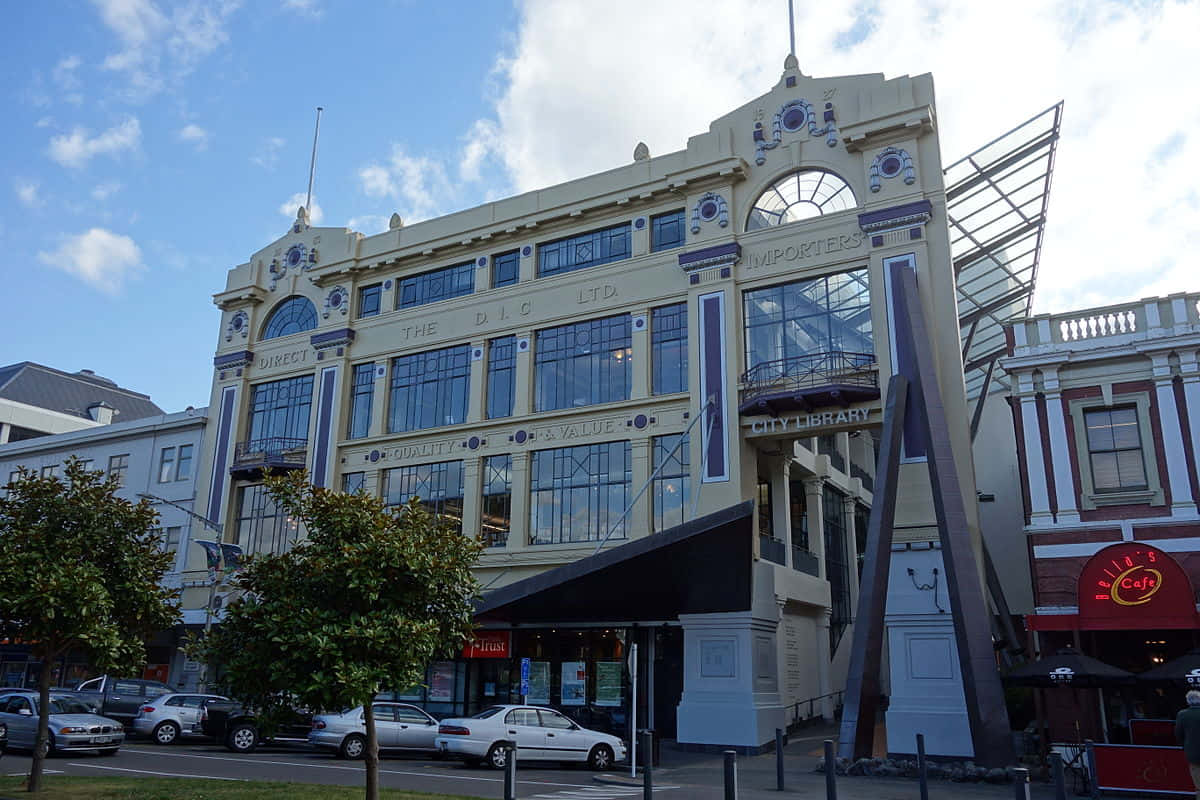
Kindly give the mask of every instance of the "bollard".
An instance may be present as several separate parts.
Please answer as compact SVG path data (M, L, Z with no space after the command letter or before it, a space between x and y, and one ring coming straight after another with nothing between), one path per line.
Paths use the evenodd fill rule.
M826 800L837 800L836 775L836 760L834 754L834 742L830 739L826 739L824 742L826 790Z
M1093 800L1099 800L1100 794L1097 777L1095 752L1092 740L1085 740L1085 745L1086 759L1088 774L1088 784L1090 787L1090 795Z
M1030 777L1028 768L1015 768L1013 783L1015 800L1030 800Z
M1055 752L1050 754L1051 770L1055 788L1055 800L1067 800L1067 796L1064 767L1061 754Z
M507 757L505 762L504 779L504 800L517 800L516 779L516 755L517 749L515 744L504 747L507 751Z
M641 748L645 761L643 767L643 796L644 800L652 800L653 790L653 780L652 776L653 768L653 731L649 730L644 730L640 732L641 742Z
M784 733L782 729L777 728L775 738L777 791L785 791L784 765L783 761L784 743Z
M918 772L920 796L920 800L929 800L928 781L924 736L923 734L916 734L917 750Z
M735 750L726 750L724 753L724 796L725 800L737 800L737 768L736 763L737 755Z

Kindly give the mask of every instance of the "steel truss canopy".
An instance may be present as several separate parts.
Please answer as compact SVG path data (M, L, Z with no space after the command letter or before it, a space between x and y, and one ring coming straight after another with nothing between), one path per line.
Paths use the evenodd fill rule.
M1007 350L1003 326L1030 314L1043 240L1052 175L1064 102L1062 100L944 169L950 242L957 287L964 369L968 397L977 396L984 388L989 365Z

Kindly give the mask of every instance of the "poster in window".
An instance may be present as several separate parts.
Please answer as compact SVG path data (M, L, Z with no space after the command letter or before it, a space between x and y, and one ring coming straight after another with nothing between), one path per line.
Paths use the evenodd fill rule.
M596 695L595 706L617 707L621 705L622 695L622 677L623 665L619 660L610 662L597 662L596 667Z
M586 704L586 681L587 675L585 662L577 661L564 661L562 665L561 706L581 706Z
M432 669L428 698L430 702L447 702L453 700L454 666L453 662L434 662Z
M525 701L530 704L537 704L548 705L550 701L550 662L532 661L530 665L529 682L529 691Z

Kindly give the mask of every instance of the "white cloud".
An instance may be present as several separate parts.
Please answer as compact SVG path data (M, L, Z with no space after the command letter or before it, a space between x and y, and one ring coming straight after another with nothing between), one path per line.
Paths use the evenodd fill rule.
M350 218L345 225L348 229L370 235L381 233L388 230L390 217L385 215L376 215L368 214Z
M202 60L229 40L227 25L229 18L239 5L238 0L218 0L214 2L199 0L182 0L165 13L151 0L93 0L103 22L117 38L120 48L106 57L103 62L104 69L124 74L128 83L123 93L128 100L142 102L192 72Z
M298 192L293 194L290 198L282 203L279 208L279 213L287 217L291 220L296 220L298 209L305 205L306 193ZM323 211L315 196L312 200L310 212L310 224L315 225L319 224L323 219Z
M40 185L36 182L22 179L17 179L14 183L14 190L21 204L28 208L36 208L43 205L43 201L39 194Z
M194 124L188 124L178 132L178 136L181 141L192 144L198 152L207 149L209 135L207 131L199 126Z
M1200 29L1200 4L1170 0L1150 4L1097 0L1083 10L1074 0L1013 0L1007 3L946 3L939 0L896 0L883 4L834 4L803 0L796 7L797 50L802 71L819 76L881 72L890 77L932 71L937 84L938 120L944 163L952 162L1064 97L1066 105L1036 302L1038 310L1072 308L1197 287L1191 254L1200 249L1200 201L1190 167L1200 160L1200 104L1179 102L1194 95L1194 32ZM487 164L502 167L514 191L535 189L630 162L634 144L644 140L654 155L683 149L689 136L706 131L712 121L769 90L778 80L787 49L786 6L749 0L705 5L701 14L693 0L613 0L604 4L522 0L513 50L496 62L494 118L477 121L467 133L457 164L460 181L445 186L446 166L395 147L391 158L359 170L362 191L437 214L459 200L463 181L473 180ZM663 47L663 31L686 46ZM1119 245L1112 234L1119 219Z
M323 15L323 10L320 6L319 0L282 0L281 7L286 10L314 18L318 18Z
M106 200L117 193L122 187L121 183L114 181L99 184L92 189L90 194L94 200L102 202Z
M79 88L81 84L76 71L82 63L82 59L77 55L70 55L60 60L53 69L52 76L57 84L64 89L71 90Z
M66 237L58 249L51 252L38 252L38 258L42 263L73 275L88 284L108 294L118 294L125 281L141 272L144 268L141 250L130 237L114 233L102 228L92 228L82 234Z
M277 164L280 152L286 143L285 139L278 137L268 137L261 142L258 151L251 157L251 161L262 168L269 170L273 170Z
M127 117L124 121L94 137L85 128L77 127L69 134L52 137L48 151L51 158L59 164L69 167L82 167L92 158L98 155L115 155L123 151L138 149L141 139L140 123L136 117Z

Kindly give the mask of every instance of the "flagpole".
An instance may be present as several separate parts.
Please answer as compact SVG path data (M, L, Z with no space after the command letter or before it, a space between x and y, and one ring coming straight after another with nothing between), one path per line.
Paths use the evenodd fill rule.
M317 107L316 123L314 133L314 138L310 163L310 170L305 208L307 223L311 225L311 207L312 191L315 169L320 120L323 107Z
M637 642L631 645L630 663L632 688L631 699L631 746L630 750L631 778L636 778L636 771L637 763L636 758L637 738Z

